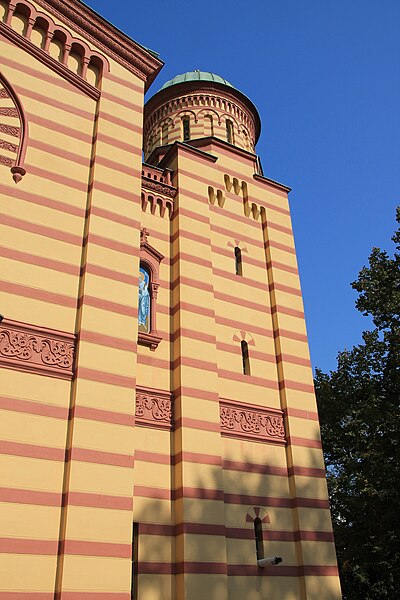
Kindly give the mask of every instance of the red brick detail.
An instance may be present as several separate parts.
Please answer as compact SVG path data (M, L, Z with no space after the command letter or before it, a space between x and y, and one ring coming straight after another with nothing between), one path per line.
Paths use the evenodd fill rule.
M0 553L19 554L42 555L56 555L58 550L58 540L39 540L19 538L8 538L0 537Z
M63 462L65 457L65 453L64 449L39 445L3 440L4 441L0 441L0 454L18 456L23 456L29 458L49 460Z
M60 507L62 503L62 498L61 494L53 492L47 492L35 490L13 488L1 487L0 490L0 501L21 504L25 504L43 506L49 506Z
M0 409L10 411L37 415L65 420L68 419L69 412L68 408L60 406L54 405L22 399L5 396L0 396Z
M60 554L78 555L85 556L98 556L118 558L131 558L132 550L131 545L129 544L106 542L99 542L76 540L67 539L61 543L61 549Z
M54 600L131 600L131 592L87 592L79 591L75 592L69 591L70 592L63 591L55 593ZM36 596L32 596L32 600L36 600ZM53 593L50 599L53 600ZM15 600L19 600L19 598L15 598ZM1 595L0 600L2 600ZM4 600L8 600L7 598Z
M132 511L133 507L133 498L131 497L115 496L103 494L78 492L71 491L64 495L63 501L63 505L83 506L86 507L101 508Z
M78 378L101 383L128 388L134 388L136 381L134 377L129 377L124 375L120 375L112 373L89 368L81 366L78 366L76 373L76 377Z
M22 591L14 592L9 592L0 592L0 600L25 600L23 599L30 600L54 600L54 592L30 592L32 591L26 592Z
M133 456L127 454L115 453L90 449L73 447L69 452L69 460L73 460L77 461L116 466L129 468L133 468L134 462Z

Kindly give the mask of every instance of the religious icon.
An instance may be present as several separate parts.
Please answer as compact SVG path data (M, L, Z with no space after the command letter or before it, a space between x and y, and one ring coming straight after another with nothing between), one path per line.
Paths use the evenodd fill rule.
M139 280L138 320L139 332L149 333L150 329L150 294L149 290L150 276L148 270L140 265Z

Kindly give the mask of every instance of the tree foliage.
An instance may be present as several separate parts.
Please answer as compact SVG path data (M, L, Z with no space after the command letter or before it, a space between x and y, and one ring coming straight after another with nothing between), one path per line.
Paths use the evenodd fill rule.
M357 280L351 285L359 294L356 304L358 310L371 317L375 328L363 333L363 342L352 349L339 352L337 369L326 374L317 369L315 383L321 426L321 433L326 463L335 539L344 600L397 600L400 594L400 452L399 448L400 428L399 410L400 382L400 226L393 237L396 249L392 257L378 248L374 248L369 258L369 266L362 268ZM400 225L400 208L397 208L397 221Z

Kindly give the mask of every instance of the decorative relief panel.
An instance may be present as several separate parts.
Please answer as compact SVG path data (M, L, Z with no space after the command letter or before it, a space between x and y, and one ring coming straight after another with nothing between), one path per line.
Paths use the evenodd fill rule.
M226 400L220 400L220 418L221 434L227 436L256 441L279 444L286 444L283 416L283 411L272 408L267 408Z
M0 367L4 367L24 371L65 379L71 379L73 374L73 368L75 336L70 334L23 323L7 319L0 322Z
M136 390L136 396L135 419L136 425L140 425L155 428L168 429L169 431L172 427L172 395L167 392L138 387Z

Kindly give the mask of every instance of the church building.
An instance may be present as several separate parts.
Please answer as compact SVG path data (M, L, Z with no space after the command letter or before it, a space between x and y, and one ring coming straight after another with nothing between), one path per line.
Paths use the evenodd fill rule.
M164 65L157 54L129 38L79 0L0 0L0 600L337 600L341 598L313 381L288 200L289 188L264 174L256 150L262 123L250 98L218 74L196 70L153 83L154 94L145 104L143 96Z

